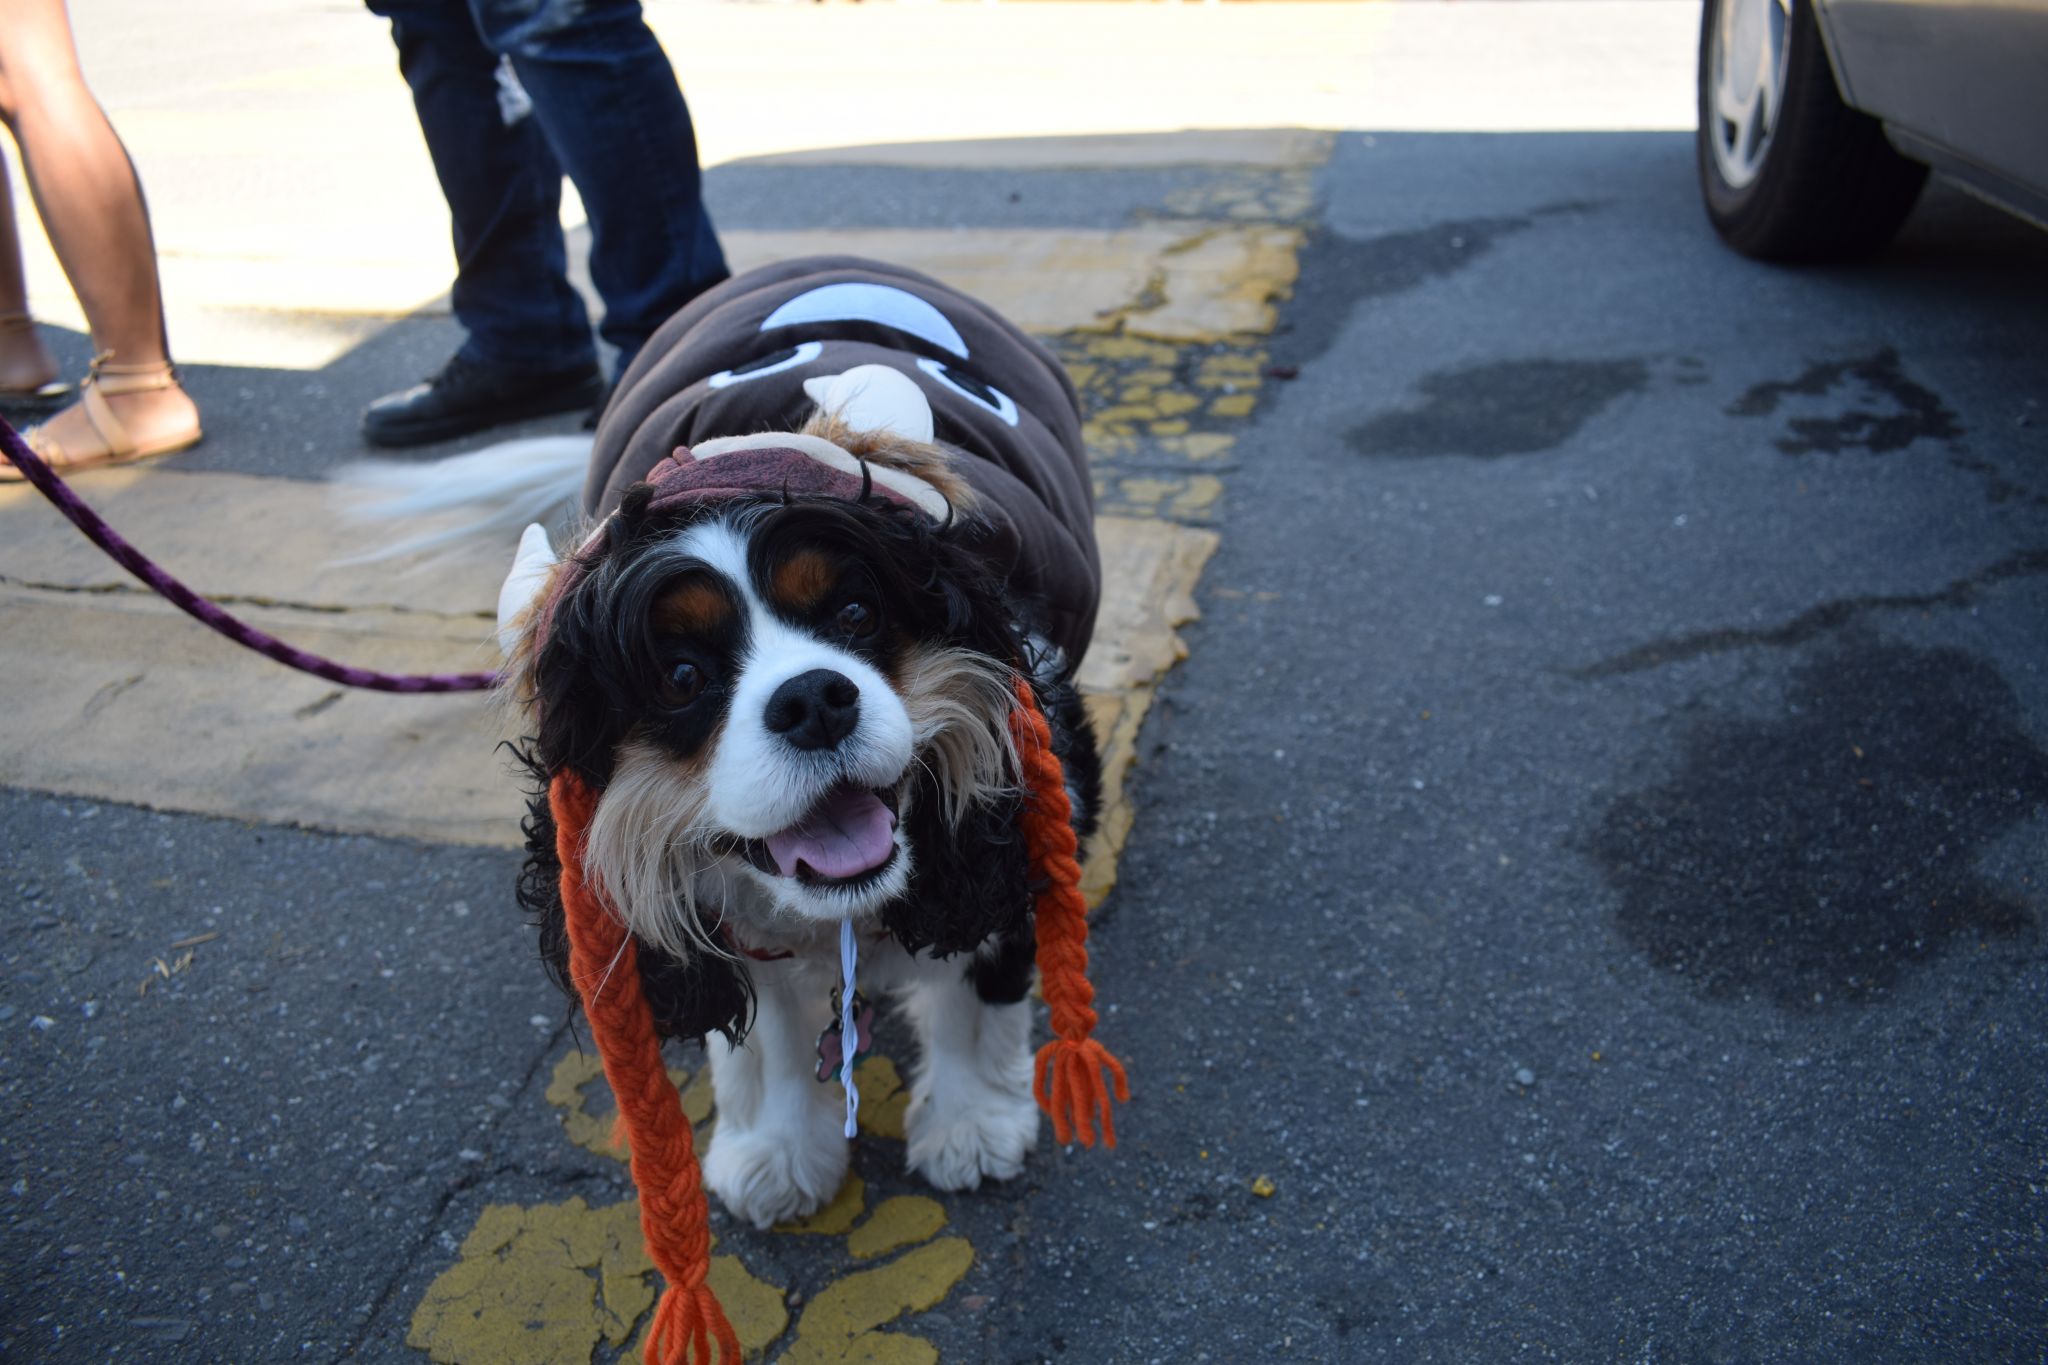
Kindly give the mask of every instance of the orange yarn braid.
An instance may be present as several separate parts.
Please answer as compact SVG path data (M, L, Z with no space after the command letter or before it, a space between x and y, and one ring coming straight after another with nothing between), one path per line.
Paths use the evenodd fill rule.
M632 1176L642 1195L641 1223L648 1253L667 1281L645 1344L648 1365L742 1360L740 1343L706 1280L710 1249L708 1208L688 1122L676 1088L668 1078L637 968L637 948L626 930L586 884L583 871L584 836L596 799L580 778L565 770L552 778L550 797L562 870L560 884L571 948L570 967L630 1144Z
M1094 1120L1099 1116L1105 1147L1116 1146L1110 1098L1102 1073L1108 1071L1117 1101L1128 1102L1128 1085L1123 1065L1090 1034L1097 1020L1088 968L1086 904L1079 887L1081 873L1062 763L1053 751L1049 726L1027 681L1020 676L1013 684L1019 705L1012 710L1010 723L1028 795L1020 818L1036 882L1036 954L1041 992L1048 1005L1055 1039L1038 1052L1033 1093L1053 1122L1057 1141L1094 1145Z

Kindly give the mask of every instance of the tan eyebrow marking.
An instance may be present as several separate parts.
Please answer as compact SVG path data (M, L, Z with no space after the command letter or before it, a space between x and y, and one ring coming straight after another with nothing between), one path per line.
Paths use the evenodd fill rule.
M653 611L654 624L665 631L683 634L703 634L717 631L729 622L733 613L732 603L727 594L714 585L701 579L691 579L668 591L656 604Z
M796 553L775 568L770 577L770 592L777 605L794 612L804 612L816 607L836 583L838 577L833 564L827 556L815 550L804 550Z

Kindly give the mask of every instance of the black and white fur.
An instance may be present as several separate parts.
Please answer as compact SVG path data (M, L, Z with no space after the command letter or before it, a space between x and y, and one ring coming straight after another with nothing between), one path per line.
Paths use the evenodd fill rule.
M588 834L586 871L639 941L639 971L661 1035L706 1041L718 1116L703 1167L707 1185L731 1213L761 1227L812 1212L836 1194L850 1163L840 1086L817 1081L817 1046L837 983L839 922L852 919L860 935L860 988L898 1001L918 1044L906 1121L909 1166L942 1190L1016 1177L1037 1136L1028 994L1034 957L1030 869L1016 818L1022 797L1008 728L1013 670L1032 677L1065 767L1081 836L1091 831L1099 795L1099 759L1080 703L1052 650L1035 642L1031 604L1011 599L977 554L973 516L936 521L899 501L752 497L652 515L639 489L629 492L596 553L538 637L530 595L544 595L549 573L533 527L500 607L518 701L531 726L520 750L535 779L518 891L552 975L573 996L546 777L571 768L602 791ZM884 794L897 814L887 864L842 882L785 875L762 845L843 785ZM789 725L787 700L827 673L857 694L824 732ZM831 579L816 601L793 601L776 575L801 558L806 587ZM422 474L411 478L414 507L436 501Z

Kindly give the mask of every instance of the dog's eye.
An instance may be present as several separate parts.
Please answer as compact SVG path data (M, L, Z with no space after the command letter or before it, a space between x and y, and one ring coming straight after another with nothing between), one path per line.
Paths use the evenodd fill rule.
M694 664L685 661L674 664L667 675L665 690L669 701L677 705L686 705L695 700L703 691L707 681L704 671Z
M868 603L859 599L853 599L844 604L836 614L835 621L840 630L854 638L863 638L873 634L879 623L878 615Z

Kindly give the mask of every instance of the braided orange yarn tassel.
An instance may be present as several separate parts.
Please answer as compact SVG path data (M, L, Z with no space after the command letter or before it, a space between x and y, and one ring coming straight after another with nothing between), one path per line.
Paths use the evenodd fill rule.
M647 1338L645 1358L649 1365L741 1360L741 1346L706 1278L710 1256L708 1209L689 1124L667 1073L639 975L635 943L586 883L582 860L584 837L596 800L586 784L567 770L552 778L550 797L562 870L560 884L571 948L570 967L630 1144L632 1176L641 1193L641 1221L648 1254L667 1281Z
M1041 992L1048 1005L1055 1038L1038 1052L1033 1093L1052 1121L1057 1141L1094 1145L1094 1122L1099 1118L1105 1147L1116 1146L1106 1070L1118 1102L1129 1101L1128 1084L1122 1063L1090 1035L1097 1020L1088 968L1086 903L1079 889L1081 872L1063 768L1052 746L1050 730L1027 681L1020 676L1014 684L1018 703L1010 721L1028 795L1020 818L1035 880L1036 953Z

